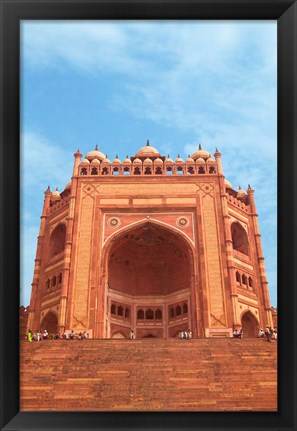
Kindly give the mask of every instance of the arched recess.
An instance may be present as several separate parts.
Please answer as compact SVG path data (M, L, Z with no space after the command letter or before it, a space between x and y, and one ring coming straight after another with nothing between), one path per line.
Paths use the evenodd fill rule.
M233 222L231 226L231 232L233 245L233 249L242 253L248 256L249 256L249 248L248 237L246 232L244 228L237 222Z
M157 325L163 333L158 332L158 337L168 337L168 314L166 308L177 302L175 297L181 294L189 298L190 310L187 316L180 314L181 318L185 320L185 325L191 327L194 336L198 336L197 331L196 315L198 296L194 292L195 268L193 256L193 246L187 238L175 228L151 220L147 220L129 226L113 234L105 244L101 261L99 287L99 297L104 298L104 303L110 304L113 299L112 294L118 297L122 296L121 301L125 306L130 304L128 298L133 298L131 309L131 322L136 322L136 325ZM114 315L107 315L109 308L104 311L100 310L96 318L110 325L110 330L107 326L98 330L98 337L105 337L112 333L112 327L121 324L113 320L118 317ZM154 310L153 318L140 319L138 315L145 303L146 308ZM178 322L171 322L170 326L178 324ZM139 332L140 339L144 334ZM147 299L151 296L151 304ZM147 298L142 302L142 297Z
M51 311L49 311L43 318L41 322L40 330L43 332L45 329L47 330L49 334L56 334L57 332L58 319L56 315L56 314Z
M65 224L62 223L57 226L56 226L51 235L50 240L50 257L54 256L60 253L64 250L65 241L66 237L66 228Z
M243 313L241 317L241 321L243 333L244 338L257 337L259 329L259 323L257 319L251 311L247 311Z

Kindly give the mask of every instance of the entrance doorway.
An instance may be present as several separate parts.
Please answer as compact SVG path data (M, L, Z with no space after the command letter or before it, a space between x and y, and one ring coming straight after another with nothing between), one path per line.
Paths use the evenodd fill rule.
M124 233L111 244L107 266L108 280L108 313L107 320L108 324L107 333L110 338L119 331L127 337L131 329L135 330L136 338L151 337L163 338L174 337L179 330L188 329L197 332L193 324L191 305L192 301L192 282L193 266L191 250L185 239L180 235L169 229L150 222L144 224Z
M250 311L246 312L242 315L242 324L243 336L246 338L253 337L257 337L259 328L259 324L257 320L254 316Z

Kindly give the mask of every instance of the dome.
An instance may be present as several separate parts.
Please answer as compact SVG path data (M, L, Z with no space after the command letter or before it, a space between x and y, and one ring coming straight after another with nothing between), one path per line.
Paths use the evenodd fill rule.
M210 156L208 151L202 150L202 148L200 144L199 145L198 150L191 155L191 157L195 160L201 157L202 158L205 160L207 160L209 157Z
M152 164L153 162L150 158L146 158L143 163L146 164Z
M168 156L166 160L165 159L165 164L169 163L168 164L174 163L173 162L173 161L168 153Z
M64 190L68 190L71 189L71 182L70 182L65 186Z
M61 199L60 194L58 190L58 186L54 192L52 192L51 199L53 201L59 200Z
M107 155L106 155L103 160L102 163L103 165L103 163L106 164L110 164L111 163L110 160L109 160Z
M139 158L135 158L133 162L133 164L142 164L142 162Z
M179 153L178 156L175 161L175 163L184 163L184 160L180 157Z
M89 160L85 158L82 162L81 164L85 164L89 165L90 163L90 161Z
M231 183L227 180L225 178L225 187L228 188L232 189L233 188Z
M91 151L87 153L86 158L87 159L90 161L91 161L95 158L98 158L99 160L103 160L105 157L103 153L99 151L98 152L98 147L96 144L95 150Z
M143 157L156 156L160 156L160 154L158 150L150 145L149 140L147 140L147 142L146 146L140 148L135 155L135 157Z
M96 165L100 164L100 161L96 158L95 158L91 161L91 165L98 164Z
M240 199L244 199L247 195L247 194L239 185L239 190L237 192L237 198Z
M214 162L213 158L212 160L211 154L209 154L209 158L205 161L210 162Z
M129 155L127 155L123 162L123 164L131 164L132 163L131 160L128 156Z
M201 157L199 157L196 161L196 163L205 163L205 160Z
M158 158L156 159L155 159L154 163L157 164L163 164L163 163L162 159Z
M194 159L189 156L191 155L188 155L188 158L186 160L187 163L194 163Z
M119 158L118 159L118 155L116 155L116 157L113 161L112 163L115 164L121 164L121 162Z

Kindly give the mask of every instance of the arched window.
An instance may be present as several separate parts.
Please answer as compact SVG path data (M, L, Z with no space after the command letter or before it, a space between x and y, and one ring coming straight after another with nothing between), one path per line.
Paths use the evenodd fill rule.
M158 175L162 174L162 168L161 167L157 167L155 171L155 174Z
M134 175L140 175L140 171L139 167L135 167L137 168L134 168Z
M240 284L241 281L241 277L239 272L237 270L236 275L236 282Z
M187 314L188 312L188 307L187 303L184 303L183 306L183 314Z
M64 247L66 235L66 226L63 224L59 224L53 231L50 238L50 255L51 257L58 254L64 250Z
M215 167L211 166L209 168L209 173L211 174L215 174Z
M203 166L202 168L201 165L198 169L198 173L201 174L205 174L205 170Z
M162 319L162 311L159 309L158 308L155 312L155 319L160 320Z
M248 239L247 234L245 230L238 222L234 222L231 226L231 232L233 244L233 249L242 253L246 255L249 255L249 250Z
M141 320L144 319L144 311L141 309L140 308L137 312L137 319Z
M148 309L145 314L146 315L146 319L153 319L154 317L154 315L153 310L149 309Z
M119 175L119 170L116 166L114 169L113 167L113 173L112 171L113 175Z
M125 318L129 318L130 316L130 311L127 307L125 310Z
M119 306L118 309L118 313L116 313L120 316L123 316L123 311L124 311L122 306Z
M242 284L247 285L247 278L244 273L242 276Z
M179 166L178 166L176 170L176 174L183 174L184 172L183 167Z
M251 277L249 277L248 280L249 287L253 288L253 281Z
M80 175L87 175L87 168L83 167L82 169L81 167Z
M93 167L91 171L91 175L98 175L98 171L97 168Z
M174 318L174 308L170 308L169 314L170 316L170 318Z
M123 174L126 175L130 175L130 171L129 167L125 167L123 171Z
M194 168L191 166L190 166L187 171L188 174L194 174Z
M182 315L181 314L181 308L179 305L175 308L175 312L176 316Z
M117 305L113 304L111 306L111 314L115 314L114 315L116 314L116 306Z
M58 277L58 284L61 284L62 282L62 273L60 273Z
M50 287L50 279L47 279L46 284L46 289L49 289Z
M166 168L166 174L172 174L172 167L170 166Z
M146 175L151 175L152 171L151 173L151 168L150 167L146 167L144 173Z
M56 277L55 275L52 279L52 286L56 286Z

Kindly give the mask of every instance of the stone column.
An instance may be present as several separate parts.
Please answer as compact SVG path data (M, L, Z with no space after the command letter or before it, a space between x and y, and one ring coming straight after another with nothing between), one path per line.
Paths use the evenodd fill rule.
M50 201L51 193L49 186L44 193L45 195L43 208L42 212L39 232L37 246L35 263L34 270L30 303L30 307L28 316L27 329L34 331L39 328L35 328L34 325L39 327L39 322L36 322L37 317L37 308L40 308L40 304L38 304L38 300L40 285L38 290L41 263L42 259L43 250L44 234L47 215L47 211L50 206Z
M74 156L75 158L73 171L73 175L71 183L71 190L70 195L69 210L67 220L66 237L65 241L64 256L64 262L62 270L63 277L62 282L60 302L60 309L58 327L58 332L62 333L65 331L66 319L67 302L69 279L72 245L72 241L74 218L74 214L76 198L78 168L82 155L78 149Z
M231 301L233 317L233 325L238 327L242 325L238 314L238 296L236 282L235 267L233 257L233 244L232 240L231 227L230 216L229 216L227 199L225 183L225 179L222 168L221 158L221 154L217 148L214 154L217 165L217 167L220 185L220 193L222 209L223 220L225 237L225 241L227 261L227 267L228 275L230 286L231 297Z
M270 301L268 287L268 283L267 279L263 253L261 241L261 236L258 221L258 216L255 203L254 195L254 191L249 185L247 190L249 202L251 210L251 214L254 231L255 242L256 246L256 251L258 262L258 267L260 275L261 290L263 297L263 302L266 319L266 323L273 328L273 321L272 317Z

